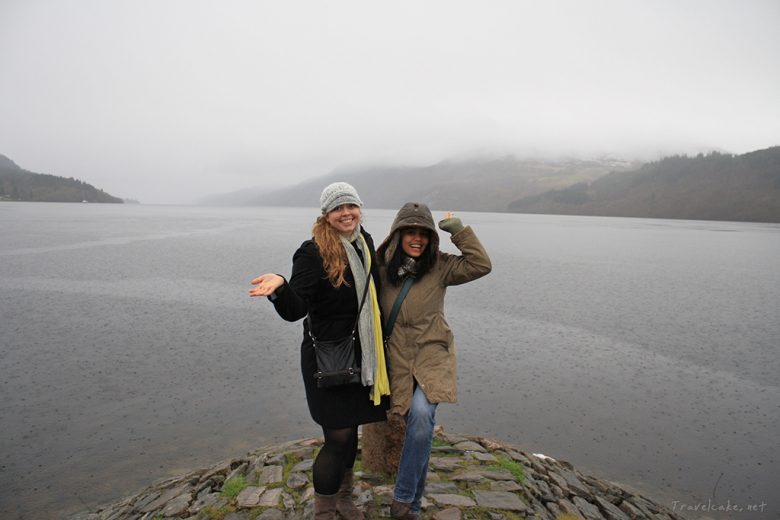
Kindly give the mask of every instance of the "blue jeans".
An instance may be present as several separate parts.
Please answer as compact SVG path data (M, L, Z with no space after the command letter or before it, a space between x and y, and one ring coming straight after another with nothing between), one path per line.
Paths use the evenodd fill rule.
M429 402L421 388L417 385L412 398L411 405L406 417L406 432L394 492L394 499L398 501L411 504L410 512L419 514L426 480L431 449L437 404Z

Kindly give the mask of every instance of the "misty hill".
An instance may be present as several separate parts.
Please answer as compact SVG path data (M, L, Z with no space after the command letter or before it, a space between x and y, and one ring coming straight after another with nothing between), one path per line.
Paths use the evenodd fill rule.
M509 204L509 211L531 213L712 220L780 222L780 146L736 156L714 152L694 157L676 156L649 163L633 171L612 173L589 183L582 183L517 200Z
M76 179L31 172L23 169L6 156L0 154L0 200L55 202L83 202L122 203L121 199L114 197L91 185Z
M506 211L509 203L520 198L582 182L589 182L612 171L631 169L631 163L612 159L552 161L534 160L520 160L509 156L495 160L445 161L426 167L372 167L338 171L285 189L263 193L258 190L246 190L208 198L203 203L222 205L263 205L316 207L322 189L333 181L347 181L355 186L367 207L395 209L408 201L423 201L435 209L469 211Z

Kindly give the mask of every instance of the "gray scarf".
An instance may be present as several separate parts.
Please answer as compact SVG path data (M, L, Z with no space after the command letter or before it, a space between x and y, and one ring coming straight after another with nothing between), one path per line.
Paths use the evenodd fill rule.
M415 259L411 257L404 255L402 259L401 265L399 267L397 272L400 279L404 279L407 275L411 275L416 276L417 270L417 263Z
M364 386L373 386L376 367L375 341L370 288L358 320L358 330L361 348L361 381ZM353 274L358 305L359 306L366 284L367 274L364 262L369 258L370 252L366 243L360 236L360 225L349 238L340 235L341 242L347 253L349 266ZM351 242L357 241L362 250L364 260L362 262Z

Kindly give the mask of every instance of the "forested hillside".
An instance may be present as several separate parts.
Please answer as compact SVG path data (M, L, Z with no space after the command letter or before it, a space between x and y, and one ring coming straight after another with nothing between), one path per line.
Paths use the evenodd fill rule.
M0 154L0 200L52 202L84 202L123 203L122 199L110 195L85 182L72 178L67 178L46 174L41 174L28 171L21 168L6 156Z
M612 173L589 183L579 183L572 186L518 199L509 205L510 212L534 213L713 220L780 222L780 146L739 155L713 153L694 157L676 156L649 163L633 171Z

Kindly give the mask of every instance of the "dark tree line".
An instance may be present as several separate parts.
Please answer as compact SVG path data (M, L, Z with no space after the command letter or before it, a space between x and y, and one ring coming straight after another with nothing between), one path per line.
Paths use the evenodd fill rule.
M81 180L31 172L20 168L4 156L0 156L5 159L0 161L0 200L55 202L81 202L122 203L121 199L113 196Z
M656 218L780 222L780 146L741 155L719 153L701 154L694 157L674 156L650 163L631 171L611 173L588 184L582 183L514 201L509 206L510 212L588 215Z

